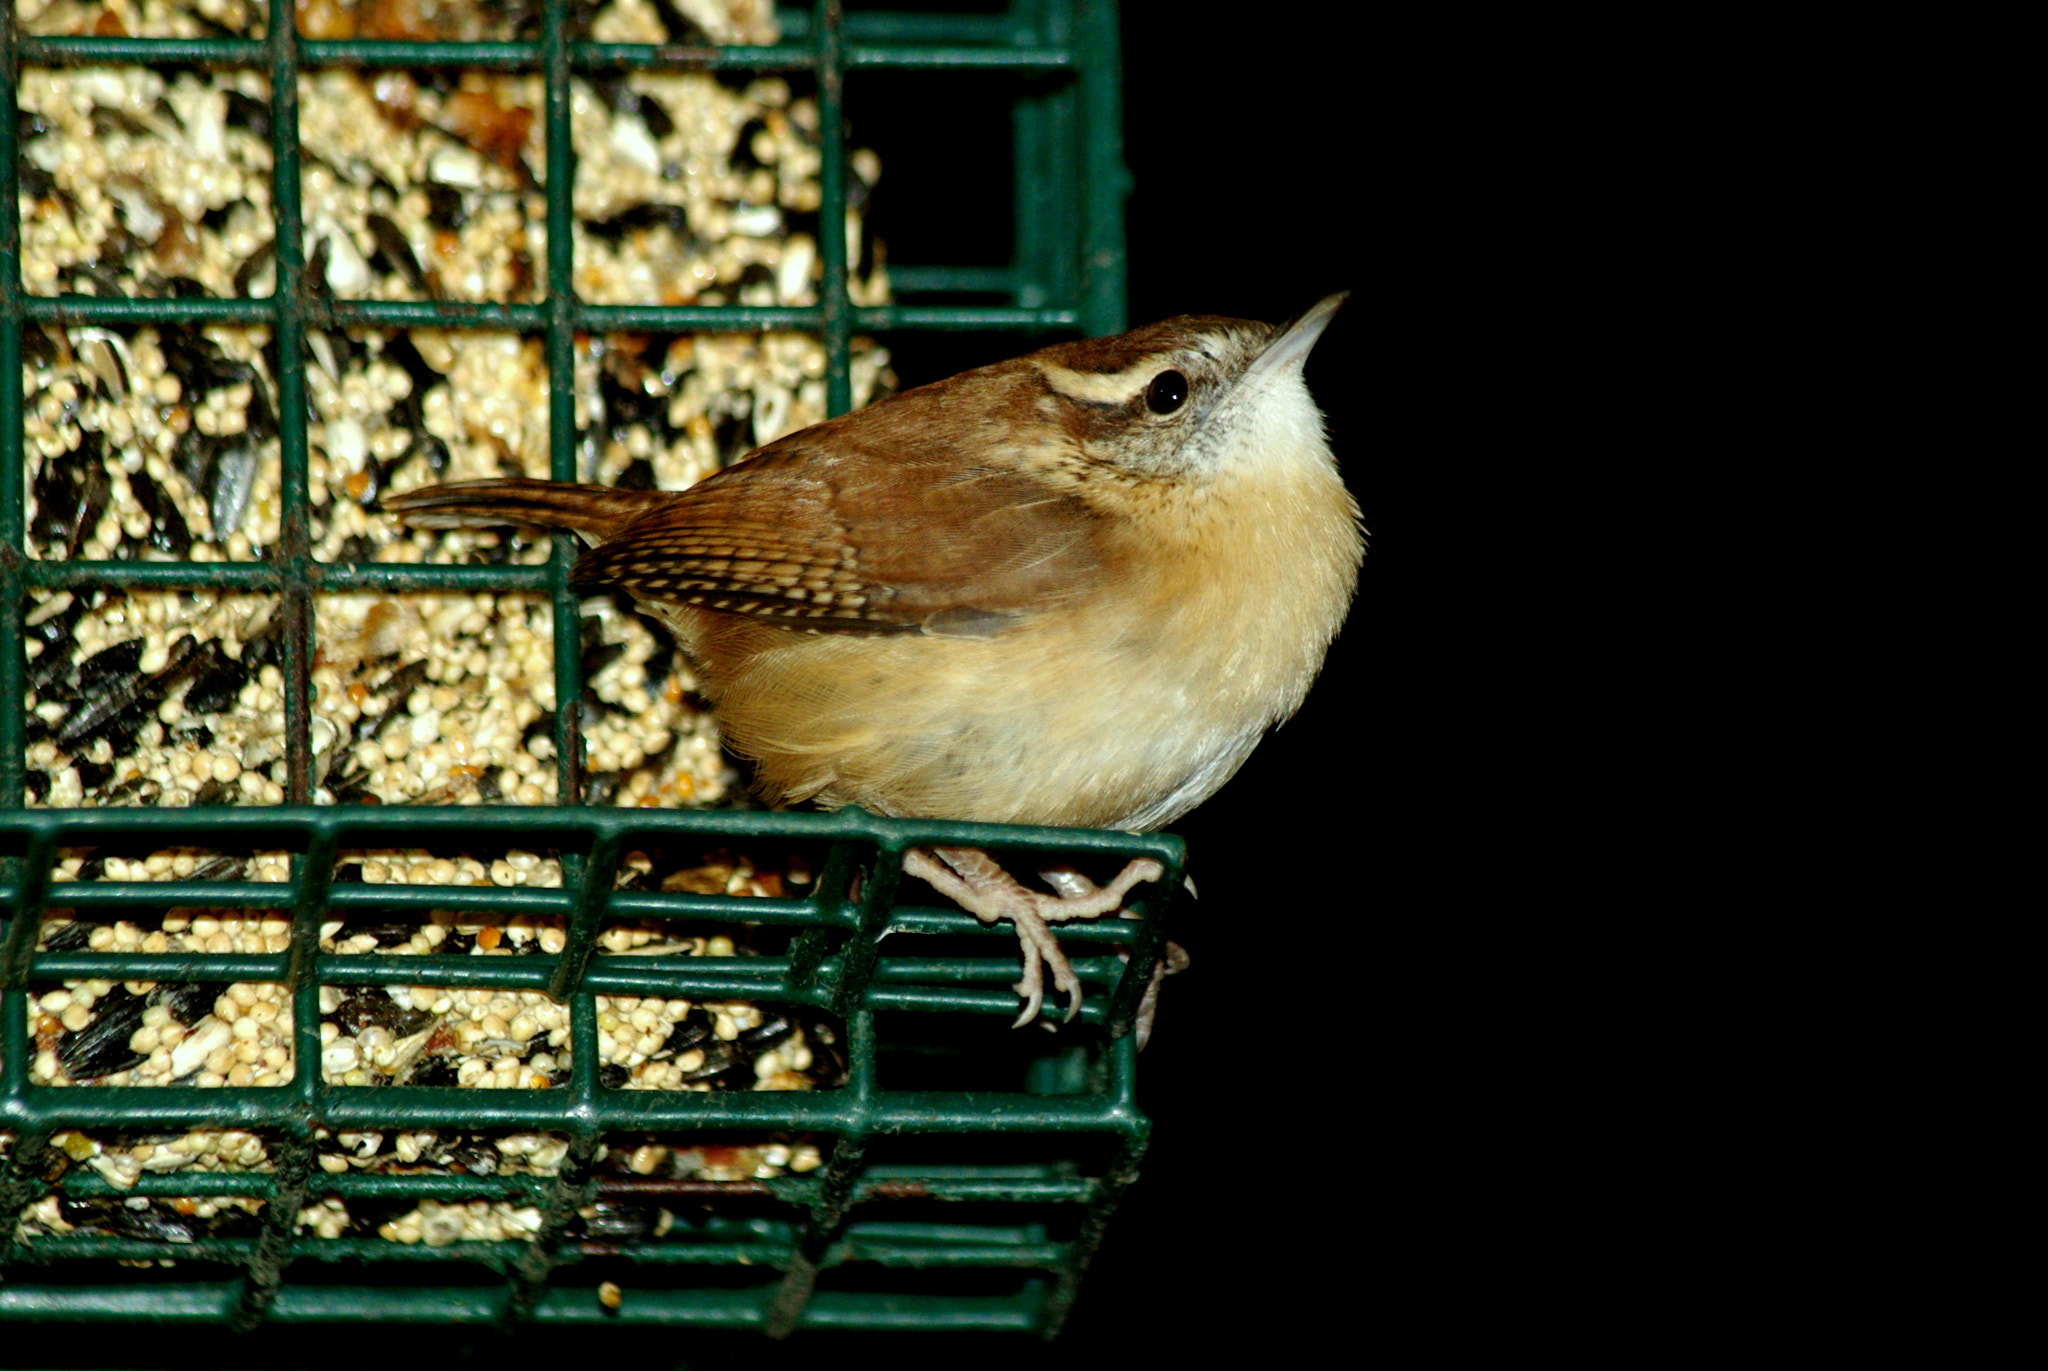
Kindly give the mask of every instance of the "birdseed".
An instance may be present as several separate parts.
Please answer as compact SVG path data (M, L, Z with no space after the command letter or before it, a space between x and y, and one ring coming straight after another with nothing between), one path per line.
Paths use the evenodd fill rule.
M328 1084L553 1090L569 1079L569 1010L539 993L434 986L432 958L560 954L568 940L560 919L333 920L319 931L322 953L424 956L416 984L320 988L320 1062L297 1062L293 997L281 984L72 981L33 986L28 1011L36 1086L283 1086L311 1068ZM282 530L276 341L263 325L28 325L22 342L29 556L47 560L246 562L269 558ZM221 298L275 293L269 87L260 72L63 67L21 71L21 268L28 293ZM783 79L637 72L572 79L576 291L596 303L815 304L820 274L818 107ZM299 77L307 288L339 298L530 301L545 295L545 146L539 78L505 73L324 70ZM267 595L85 589L33 594L28 610L27 803L32 807L274 805L285 800L282 615ZM557 802L552 604L534 595L333 594L315 597L312 741L315 803L537 805ZM380 495L442 481L548 473L548 369L538 337L482 330L309 329L305 347L313 556L328 563L544 563L551 544L513 531L412 531L380 512ZM621 486L675 490L826 413L824 348L804 334L645 334L579 337L574 354L579 476ZM741 798L693 676L665 632L618 600L584 605L584 801L633 807L715 806ZM817 1089L840 1084L842 1030L824 1016L747 1003L597 996L601 1084L626 1090ZM289 918L266 910L183 908L121 920L49 910L39 951L280 953L290 948ZM569 1150L557 1134L323 1133L318 1170L553 1176ZM263 1202L252 1198L69 1197L53 1190L22 1212L22 1236L84 1231L178 1243L257 1232ZM157 1173L273 1170L274 1138L208 1127L166 1136L59 1134L55 1150L120 1192ZM646 1134L604 1141L599 1174L740 1184L815 1170L822 1153L810 1139L702 1141ZM496 1201L385 1206L316 1195L299 1230L421 1244L533 1240L539 1211ZM28 34L261 37L264 7L239 0L21 1L14 16ZM530 37L537 9L314 0L298 8L306 36L488 39ZM559 888L555 853L418 850L342 852L333 879L374 884ZM596 42L775 42L773 10L760 0L615 0L589 20ZM289 853L66 851L56 881L290 880ZM740 854L629 855L621 885L772 897L808 879L800 865L758 869ZM599 931L599 955L745 956L745 935L616 920ZM881 163L868 151L850 159L855 303L886 303L889 281L862 218ZM673 1216L656 1206L602 1200L576 1217L590 1235L666 1232ZM884 350L857 340L851 363L856 406L893 386Z

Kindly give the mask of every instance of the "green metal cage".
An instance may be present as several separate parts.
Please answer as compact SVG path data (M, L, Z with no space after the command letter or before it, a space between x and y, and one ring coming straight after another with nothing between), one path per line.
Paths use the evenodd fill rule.
M1018 0L1002 15L843 13L839 0L778 14L785 41L774 47L639 46L579 41L563 0L547 0L539 42L311 41L295 34L291 0L271 0L265 39L0 36L0 630L0 953L0 1216L0 1320L150 1320L227 1326L328 1321L683 1324L785 1333L797 1328L947 1328L1056 1332L1148 1137L1134 1098L1133 1019L1182 870L1174 838L888 820L852 809L831 815L556 807L315 807L310 732L316 594L339 591L525 593L552 602L557 698L575 700L582 687L570 541L537 566L409 566L316 562L309 544L306 330L345 327L499 329L542 336L551 383L550 450L554 477L574 479L576 336L623 330L806 330L825 340L830 412L849 407L848 347L855 332L966 329L1102 335L1124 327L1117 20L1109 0ZM820 111L822 222L837 223L846 203L842 78L855 70L974 70L1014 81L1015 259L1007 268L896 267L900 304L854 307L843 235L821 233L823 281L816 307L586 305L572 291L570 76L636 70L787 72L813 79ZM283 534L267 562L38 561L25 541L23 328L104 324L265 324L277 340ZM23 288L15 110L22 67L170 63L260 70L270 81L277 289L266 299L30 295ZM323 66L483 69L537 73L545 83L547 246L544 299L531 305L327 299L306 291L297 73ZM232 591L273 597L283 617L285 805L218 809L48 809L26 804L24 619L33 591ZM924 1070L891 1083L892 1033L941 1058L948 1043L916 1025L1014 1016L1015 940L960 913L897 903L902 851L933 842L1060 858L1158 858L1167 874L1116 928L1063 927L1091 998L1060 1034L1014 1034L1000 1082L967 1064L961 1089ZM282 1087L55 1088L31 1083L33 986L86 979L177 982L265 981L289 987L298 1069ZM320 990L393 981L542 991L569 1007L574 1061L568 1084L544 1090L337 1086L321 1080ZM598 1071L596 995L657 995L809 1005L844 1022L848 1066L840 1088L786 1093L666 1093L608 1088ZM330 1174L316 1166L316 1139L337 1131L410 1128L542 1131L568 1139L567 1159L554 1175ZM448 909L561 917L568 937L559 954L516 958L337 956L319 949L322 921L361 910L420 918ZM108 918L192 906L287 913L289 950L269 955L37 950L47 910ZM802 843L822 858L805 899L616 890L621 856L637 846L719 842ZM822 1139L825 1162L815 1173L749 1181L622 1180L591 1165L606 1138L647 1129L714 1138L782 1133ZM301 1208L321 1197L520 1202L541 1215L531 1240L424 1246L299 1234ZM16 1216L51 1189L75 1199L231 1195L263 1202L257 1236L176 1243L92 1233L24 1235ZM245 1173L146 1175L123 1190L63 1157L64 1130L257 1129L268 1141L269 1168ZM558 852L562 887L476 890L336 883L336 854L353 849L476 842ZM53 881L66 849L179 847L288 854L289 881ZM788 936L780 956L636 959L593 956L599 926L616 917L778 927ZM570 1232L576 1209L610 1192L687 1199L713 1218L684 1238L593 1241ZM559 795L579 795L577 711L556 716ZM966 955L918 958L888 932L980 937ZM1007 296L1001 307L946 303L968 292Z

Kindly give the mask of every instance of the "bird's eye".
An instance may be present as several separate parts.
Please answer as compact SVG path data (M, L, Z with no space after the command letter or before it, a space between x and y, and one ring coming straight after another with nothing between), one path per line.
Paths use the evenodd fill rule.
M1156 414L1164 415L1172 413L1180 408L1187 398L1189 391L1188 379L1178 370L1167 370L1153 379L1146 393L1147 406Z

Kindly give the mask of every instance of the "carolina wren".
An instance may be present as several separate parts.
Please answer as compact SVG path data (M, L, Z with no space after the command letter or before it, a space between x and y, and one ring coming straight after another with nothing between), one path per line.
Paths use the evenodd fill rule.
M1234 775L1265 731L1298 709L1349 607L1365 548L1358 510L1342 483L1302 373L1307 354L1346 297L1333 294L1286 327L1211 316L1180 316L1112 338L1065 343L897 395L780 439L680 493L512 479L455 483L385 497L383 506L421 527L508 523L575 530L591 545L574 569L578 584L626 591L668 626L696 665L734 751L755 761L757 785L775 803L856 804L885 815L1145 831L1169 824ZM1160 877L1156 862L1138 861L1099 891L1070 872L1047 873L1059 896L1029 891L980 850L943 848L908 852L904 867L986 921L1013 920L1023 946L1022 1025L1043 1002L1042 960L1076 1012L1081 987L1047 924L1114 912L1132 884Z

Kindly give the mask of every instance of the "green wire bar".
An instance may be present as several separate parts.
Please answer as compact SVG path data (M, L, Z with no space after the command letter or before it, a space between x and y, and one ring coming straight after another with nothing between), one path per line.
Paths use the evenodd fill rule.
M294 1235L292 1222L308 1196L456 1200L509 1197L564 1217L587 1197L612 1194L768 1197L791 1217L745 1244L565 1243L546 1253L546 1270L617 1256L646 1269L746 1264L784 1273L749 1305L729 1291L636 1290L629 1320L750 1326L1050 1328L1142 1153L1149 1126L1134 1104L1135 1048L1126 1030L1144 984L1115 957L1076 955L1076 968L1092 991L1081 1020L1107 1029L1099 1082L1081 1094L885 1091L875 1073L877 1011L1014 1012L1007 961L867 957L880 933L978 930L965 914L894 906L890 879L905 847L934 843L1159 859L1169 870L1137 925L1067 929L1077 952L1121 938L1146 967L1184 854L1172 837L887 820L853 809L822 815L561 808L494 810L487 822L496 838L582 855L588 878L579 889L519 890L332 885L336 852L474 838L480 819L462 808L289 807L218 810L21 810L0 814L0 850L14 870L0 889L0 1128L15 1138L0 1201L16 1210L42 1188L52 1136L65 1130L239 1127L286 1138L270 1172L147 1176L120 1192L89 1172L64 1178L71 1198L223 1195L263 1199L273 1237L166 1245L83 1234L13 1242L0 1295L0 1318L157 1316L210 1322L319 1319L354 1299L365 1317L417 1319L579 1321L591 1310L520 1275L540 1249L535 1243L460 1243L437 1249ZM50 1088L30 1084L29 986L69 978L281 981L298 999L298 1068L289 1084L271 1088ZM401 981L550 991L571 1002L580 1032L570 1084L555 1090L332 1086L319 1079L318 987ZM311 1142L319 1132L441 1128L534 1130L564 1134L589 1153L608 1130L798 1130L835 1139L832 1162L820 1175L734 1183L530 1176L496 1178L314 1173ZM697 998L741 996L830 1008L846 1016L852 1048L846 1085L829 1091L707 1094L606 1089L597 1079L592 996L649 993ZM631 847L702 837L806 839L828 843L827 877L807 900L611 891L618 856ZM210 910L289 910L294 945L278 956L34 952L43 909L135 910L201 902ZM476 912L568 912L574 939L558 957L434 958L317 953L319 923L347 909L420 910L430 906ZM1001 1136L1020 1133L1106 1136L1115 1155L1099 1176L896 1174L859 1165L869 1139L891 1135ZM627 914L776 923L830 940L822 957L680 958L667 965L590 955L598 918ZM51 861L64 849L109 842L278 849L294 855L290 882L51 882ZM926 1322L908 1321L902 1297L875 1298L869 1318L855 1294L811 1297L819 1273L855 1261L893 1269L1016 1268L1046 1273L1011 1302L933 1296ZM1019 1240L1006 1228L864 1224L857 1213L907 1196L948 1202L1072 1206L1084 1216L1072 1241ZM77 1260L132 1261L163 1257L225 1263L242 1274L184 1288L172 1305L138 1302L117 1287L37 1284L34 1268ZM306 1264L446 1261L479 1265L508 1278L502 1301L470 1288L295 1285ZM857 899L843 876L869 873Z
M552 603L556 698L577 700L583 687L570 540L538 566L322 565L310 554L305 337L310 328L516 329L542 339L550 383L550 467L558 480L575 476L574 346L578 335L635 330L806 330L825 341L829 412L850 408L849 341L856 333L913 330L1105 335L1125 328L1118 21L1112 0L1017 0L1001 15L843 13L838 0L780 11L776 47L589 43L570 33L568 0L547 0L538 41L466 43L302 40L291 0L271 0L263 39L44 38L0 27L0 584L0 1213L0 1321L139 1321L247 1328L263 1323L645 1324L735 1328L1057 1332L1117 1201L1135 1177L1150 1126L1136 1106L1133 1022L1182 875L1182 845L1171 837L886 819L851 808L831 815L592 808L315 806L310 736L314 597L342 591L526 593ZM971 71L1013 81L1015 257L1006 267L897 266L898 304L852 305L844 234L821 233L822 284L815 307L589 305L575 296L569 84L578 74L653 71L787 73L814 81L820 113L822 223L845 217L844 74ZM283 520L271 561L42 561L28 555L22 372L25 326L260 324L274 330ZM29 295L23 287L16 110L23 67L171 64L261 71L269 86L277 286L269 298L159 299ZM309 294L300 184L298 74L318 68L455 68L539 74L544 84L547 232L543 298L533 304L339 300ZM62 810L26 806L24 628L30 593L89 588L265 593L282 609L286 802L278 807ZM1089 995L1077 1020L1010 1090L891 1089L877 1065L893 1027L934 1013L1014 1017L1015 939L964 914L898 901L902 853L923 844L971 845L1030 858L1161 861L1167 874L1131 903L1136 918L1060 929ZM32 987L89 980L274 983L290 988L293 1074L276 1087L59 1087L33 1084ZM544 992L571 1011L569 1080L548 1090L330 1085L321 1078L321 989L396 984ZM600 1080L596 996L755 1000L836 1015L845 1025L846 1073L838 1088L803 1091L634 1091ZM328 1173L317 1164L319 1140L344 1131L529 1129L568 1140L566 1159L552 1175ZM625 855L642 848L710 843L799 842L826 854L806 897L757 898L615 889ZM187 908L288 916L289 947L261 955L37 950L50 911L109 920ZM652 1130L705 1139L796 1132L830 1144L815 1173L736 1182L610 1175L593 1166L607 1136ZM517 957L339 955L319 950L323 921L362 914L418 920L446 911L562 920L560 953ZM304 1207L325 1196L371 1203L507 1201L538 1211L532 1240L431 1246L299 1232ZM263 1205L255 1236L174 1242L83 1232L25 1237L17 1216L52 1189L70 1202L237 1198ZM336 863L352 850L465 846L555 851L559 889L337 884ZM66 1158L67 1134L254 1129L268 1141L262 1169L144 1175L125 1188ZM53 880L66 850L176 847L289 854L287 882ZM782 955L637 958L599 954L605 919L696 921L787 930ZM759 1206L688 1241L572 1236L577 1209L602 1200ZM1067 1158L940 1164L889 1159L887 1142L1039 1139ZM558 794L580 795L578 711L555 716ZM985 940L987 956L911 957L911 934ZM1017 1273L1009 1293L962 1292L941 1279L962 1271ZM888 1292L833 1287L833 1274L855 1266L893 1274ZM607 1309L592 1292L607 1271L631 1287L623 1306ZM144 1282L116 1264L169 1259L182 1269ZM758 1278L701 1282L694 1273L720 1268ZM1007 303L949 305L968 292Z

